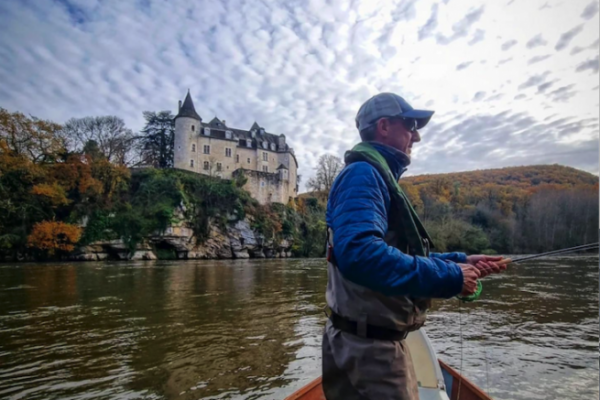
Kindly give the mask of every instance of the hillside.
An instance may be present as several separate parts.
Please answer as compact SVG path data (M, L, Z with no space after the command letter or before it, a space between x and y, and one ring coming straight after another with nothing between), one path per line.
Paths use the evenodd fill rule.
M544 165L512 167L461 172L442 174L427 174L402 178L402 182L409 182L416 185L427 184L440 179L446 179L452 182L458 182L462 185L466 185L471 186L475 185L494 184L503 186L505 185L527 189L533 187L543 185L566 185L570 186L581 185L593 185L598 183L599 179L598 177L590 173L570 167L554 164L556 165Z
M569 167L557 165L539 165L441 174L422 175L402 178L400 184L424 222L439 251L496 252L507 253L538 252L587 243L598 240L598 176ZM326 202L325 193L303 193L300 198L316 197Z

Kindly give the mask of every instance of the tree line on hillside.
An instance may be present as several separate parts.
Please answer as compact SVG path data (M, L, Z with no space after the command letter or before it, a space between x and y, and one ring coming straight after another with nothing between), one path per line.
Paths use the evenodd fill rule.
M287 238L293 241L292 251L296 257L323 257L325 236L322 206L315 200L298 200L286 205L277 204L262 206L241 188L247 180L242 176L230 181L173 169L173 116L168 112L144 112L146 123L140 133L134 134L121 119L112 116L72 119L62 125L0 108L0 259L61 259L78 247L99 241L120 239L131 251L148 236L164 230L179 218L182 210L198 241L208 239L211 224L223 227L229 220L249 217L253 228L267 240Z
M598 177L573 168L556 165L518 167L447 174L425 175L401 178L399 182L431 235L438 251L465 251L469 253L534 253L569 247L598 241L597 223L599 215ZM319 159L315 176L307 184L311 196L317 197L324 206L332 183L343 167L343 162L335 156L325 155Z

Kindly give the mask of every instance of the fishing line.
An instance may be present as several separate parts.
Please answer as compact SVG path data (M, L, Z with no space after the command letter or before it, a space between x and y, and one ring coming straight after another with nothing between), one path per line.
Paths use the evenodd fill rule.
M463 345L462 322L462 317L461 306L462 301L459 299L458 309L459 313L459 332L460 352L460 356L459 377L459 381L457 395L457 399L460 399L460 392L462 383L463 355Z

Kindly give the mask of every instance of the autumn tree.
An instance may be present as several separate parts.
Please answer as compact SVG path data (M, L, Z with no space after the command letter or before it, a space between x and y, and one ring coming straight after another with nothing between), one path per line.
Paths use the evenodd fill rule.
M169 111L153 112L146 111L143 114L146 120L146 124L138 139L138 151L140 163L144 165L151 165L157 168L166 168L173 167L174 134L175 128L174 117Z
M0 140L4 141L6 148L2 151L7 151L11 152L15 155L21 155L36 163L52 162L63 155L65 151L65 143L59 133L61 129L60 125L50 121L39 119L35 117L28 117L21 113L11 113L0 107Z
M32 232L28 237L28 246L34 248L45 251L50 255L54 255L56 251L68 252L73 251L76 243L78 242L81 235L81 228L63 222L55 221L43 221L36 224L33 228Z
M86 117L77 119L73 118L66 122L61 132L62 137L64 138L71 152L80 153L87 151L94 151L103 155L106 159L112 163L120 165L131 165L134 157L134 144L135 138L131 130L127 128L123 120L115 116L100 116L96 117Z
M325 154L320 157L315 168L315 176L310 178L307 183L307 188L312 191L317 193L322 197L327 198L335 179L344 167L343 162L337 157L329 154Z

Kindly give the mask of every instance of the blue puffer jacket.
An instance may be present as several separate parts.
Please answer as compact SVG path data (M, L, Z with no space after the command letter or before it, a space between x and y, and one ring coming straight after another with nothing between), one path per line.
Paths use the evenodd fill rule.
M462 253L432 253L429 258L408 255L393 247L387 245L383 239L388 229L388 215L390 208L390 194L384 181L375 168L366 162L356 162L345 167L333 184L329 197L326 218L327 224L334 232L333 252L339 269L346 279L389 296L402 295L425 298L449 298L461 293L463 282L462 270L456 263L466 263L466 255ZM384 156L397 179L404 172L406 163L393 148L379 144L374 144L377 150Z

